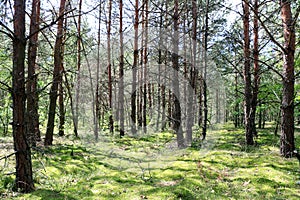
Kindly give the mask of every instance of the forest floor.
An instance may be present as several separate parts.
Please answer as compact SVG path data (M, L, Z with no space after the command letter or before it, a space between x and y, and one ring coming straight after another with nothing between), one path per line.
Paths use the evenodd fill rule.
M174 135L166 132L135 138L102 137L101 141L96 143L90 138L84 138L80 140L61 138L55 138L55 144L51 147L45 148L41 146L33 152L33 166L36 191L29 194L21 194L11 191L14 179L14 157L0 160L0 199L31 199L54 200L67 199L73 200L90 199L120 199L124 200L145 199L184 199L189 200L200 199L300 199L300 167L296 158L286 159L279 156L279 137L274 135L270 129L260 130L256 147L248 147L244 145L243 129L235 129L230 126L225 126L219 129L210 130L207 140L200 144L195 142L193 146L186 149L177 149ZM7 155L12 151L11 138L1 138L0 157ZM298 131L296 145L300 146L300 136Z

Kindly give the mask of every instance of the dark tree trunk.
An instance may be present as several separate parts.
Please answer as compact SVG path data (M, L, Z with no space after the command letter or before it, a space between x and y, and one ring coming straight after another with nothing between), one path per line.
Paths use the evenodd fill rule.
M124 83L123 79L124 73L124 57L123 38L123 1L121 0L119 2L120 21L119 33L120 35L120 54L119 73L119 102L119 112L120 130L120 137L122 137L125 135L124 130Z
M281 155L285 157L291 157L291 152L295 149L294 134L294 85L295 81L294 72L294 64L295 42L295 25L291 10L291 2L287 0L280 0L281 12L281 16L283 25L284 33L284 52L283 58L284 62L283 67L283 84L282 99L281 110L282 114L281 123L280 151Z
M147 93L151 92L149 91L147 91L147 81L148 83L147 76L148 55L148 4L149 4L148 0L144 0L145 9L144 12L145 21L144 24L144 45L143 64L144 68L143 73L144 71L143 92L143 130L145 134L147 131Z
M210 3L209 4L209 0L206 0L206 5L205 18L205 22L204 27L205 25L204 34L204 64L203 83L203 112L204 110L203 116L203 120L202 135L202 139L203 141L206 137L207 132L208 114L208 107L207 102L208 104L207 93L207 85L206 81L207 69L208 60L207 62L208 41L208 33L209 29L208 18L209 20L208 12L209 12L208 8Z
M25 0L15 0L14 3L14 28L13 51L13 70L12 74L13 78L12 83L13 88L12 92L13 106L13 124L12 122L14 145L14 149L16 153L16 172L15 189L24 192L29 192L34 190L34 186L32 172L31 151L27 141L25 130L25 83L24 79L25 58L25 50L26 46L25 33Z
M139 1L137 0L135 2L135 12L134 31L134 54L132 70L132 83L131 102L131 118L132 122L131 129L133 135L137 134L136 133L136 121L137 123L136 116L137 115L136 108L136 79L138 60L138 34L139 16Z
M250 58L250 43L249 22L250 13L249 8L249 1L247 0L243 0L243 9L244 13L243 17L244 33L244 70L243 68L244 82L245 86L244 87L244 106L245 126L245 136L246 144L249 145L254 145L253 134L253 126L251 118L251 108L252 90L251 85Z
M109 129L112 134L114 131L114 122L112 112L112 74L111 55L111 28L112 10L112 0L109 0L108 9L108 22L107 29L108 27L107 34L107 43L108 63L107 67L108 73L108 79L109 105L109 113L110 111L109 118Z
M160 109L161 109L162 105L162 94L163 82L161 74L162 68L162 44L163 40L162 36L163 26L163 14L160 15L159 30L159 38L158 55L158 87L157 106L157 114L156 127L156 131L158 131L159 123L161 126L160 122L161 114L163 114ZM163 2L161 5L161 10L163 7Z
M30 31L29 35L30 35L28 46L28 69L27 92L27 111L26 109L27 117L26 122L27 132L27 136L29 145L36 146L36 141L40 141L41 139L39 125L38 103L37 80L37 75L35 71L37 54L38 42L39 19L40 17L40 0L32 0L32 10L30 22Z
M64 134L65 118L65 113L64 96L65 96L64 93L63 75L64 74L66 75L64 71L63 61L62 63L61 61L61 70L60 68L61 75L60 73L61 78L59 79L61 79L58 86L58 95L59 113L59 130L58 135L60 136L64 136L65 132ZM61 53L63 56L64 52L64 45L62 45L61 49ZM65 24L65 27L67 27L67 19L64 20ZM65 42L66 38L66 34L64 34L63 39Z
M54 48L54 65L53 76L53 80L50 93L50 100L49 107L48 120L46 134L45 140L44 144L47 146L48 145L52 145L53 139L53 135L55 120L56 103L58 95L58 86L62 80L62 61L63 57L62 52L62 47L63 43L62 43L64 31L63 26L64 17L62 17L58 20L57 33L56 40ZM65 4L66 0L61 0L60 4L59 15L59 16L63 16L64 14L65 8Z

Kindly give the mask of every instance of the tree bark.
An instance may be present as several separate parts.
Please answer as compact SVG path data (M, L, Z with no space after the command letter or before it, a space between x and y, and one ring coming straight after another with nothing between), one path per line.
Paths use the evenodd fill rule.
M138 35L139 17L139 1L137 0L135 2L135 8L134 35L134 54L132 70L132 83L131 102L131 118L132 122L131 129L133 135L137 134L136 133L136 122L137 124L136 115L137 115L136 108L136 97L137 93L136 88L136 78L138 62Z
M144 0L145 9L144 12L145 21L144 26L144 44L143 64L144 68L143 73L144 71L143 77L144 75L143 84L143 113L143 130L145 134L147 131L147 93L151 92L149 91L147 91L148 80L147 79L148 74L147 76L148 58L148 4L149 4L148 0ZM149 102L148 102L149 104L151 103Z
M78 137L78 132L79 114L79 101L80 95L81 77L81 38L81 24L82 0L79 0L78 17L77 32L78 36L77 41L77 79L75 93L75 113L74 120L75 118L74 125L74 131L75 137Z
M13 88L12 92L13 106L13 124L12 122L14 145L14 149L16 153L16 170L15 189L18 190L19 189L23 192L29 192L34 190L34 186L32 172L31 151L27 141L25 130L25 80L25 74L24 70L25 66L25 50L26 46L25 33L25 0L14 0L14 14L13 19L14 28L13 51L13 72L12 84Z
M58 86L58 94L59 112L59 130L58 135L60 136L64 136L65 127L65 116L66 110L65 112L64 97L64 89L63 78L63 74L67 74L64 71L63 61L62 63L61 61L61 70L60 68L61 74L61 79ZM64 52L64 45L62 45L61 49L61 53L63 56ZM67 26L67 19L64 20L65 26L66 28ZM63 39L64 42L66 39L66 34L64 34Z
M124 130L124 83L123 79L124 73L124 60L123 35L123 0L119 0L119 4L120 22L119 32L120 36L120 54L119 73L119 102L119 112L120 130L120 137L122 137L125 135Z
M179 11L178 4L178 0L175 0L174 3L173 25L173 33L172 42L173 46L172 59L172 64L174 75L172 79L173 93L172 98L174 102L174 110L172 114L173 122L173 128L177 136L177 143L179 148L185 147L184 146L184 139L181 124L181 110L180 99L179 80L178 76L179 70L179 60L178 56L179 48L179 14L178 9Z
M109 118L109 129L112 134L114 131L114 124L112 112L112 75L111 56L111 28L112 10L112 0L109 0L108 7L108 22L107 29L108 27L107 34L107 44L108 62L107 66L108 74L108 79L109 105L109 113L110 111Z
M280 0L281 13L281 17L283 25L284 35L284 43L283 62L284 60L283 69L283 84L282 99L281 110L282 114L281 123L280 151L281 155L284 157L290 157L292 156L291 152L295 149L294 134L294 85L295 81L294 72L294 64L295 42L295 26L291 10L291 5L290 1L286 0Z
M64 132L65 118L65 113L64 96L64 89L62 80L59 84L58 93L59 110L59 130L58 135L60 136L64 136ZM63 70L62 68L62 72L63 74Z
M31 36L28 43L28 69L27 92L27 111L26 109L27 117L26 122L27 132L27 136L29 145L36 146L36 141L40 141L41 139L39 125L38 103L37 80L37 75L35 71L36 67L36 63L38 44L38 32L39 28L40 8L40 0L32 0L32 11L30 19L30 31L29 35Z
M209 0L206 0L205 22L204 27L205 27L204 32L204 63L203 82L203 112L204 110L203 116L203 120L202 135L202 139L203 141L206 137L207 131L208 113L208 107L207 102L208 104L207 95L207 85L206 81L207 69L207 60L208 42L208 33L209 29L208 18L209 20L208 12L209 12L208 8L210 3Z
M56 40L54 48L54 62L53 79L50 94L50 100L49 107L48 120L46 134L45 140L44 144L47 146L48 145L52 145L53 139L53 135L55 120L56 103L58 95L58 86L59 84L62 80L62 61L63 57L62 53L63 37L64 32L63 25L64 17L62 17L58 20L57 33ZM60 4L59 15L59 16L63 16L64 14L65 8L65 4L66 0L61 0Z
M251 119L251 105L252 93L251 82L250 61L250 43L249 22L250 13L249 8L249 1L247 0L243 0L243 10L244 14L243 16L244 36L244 67L243 71L244 81L245 86L244 87L244 106L245 126L245 136L246 144L249 145L254 145L253 134L253 125Z
M99 12L98 30L97 47L97 62L96 79L96 92L95 96L96 116L95 132L97 132L98 134L99 129L101 116L100 99L101 98L100 93L100 83L99 85L100 79L99 80L101 65L100 61L100 57L101 39L101 23L102 7L102 3L100 2Z
M192 141L192 130L194 123L194 115L193 106L194 100L193 95L195 87L195 78L196 80L195 73L196 60L197 44L196 42L197 38L197 4L196 0L192 0L192 15L193 21L192 34L192 66L190 67L189 86L187 92L188 90L187 109L187 130L186 139L187 145L191 145Z
M161 13L159 18L159 36L158 53L158 87L157 106L157 114L156 127L156 131L160 130L158 128L160 124L161 126L160 122L161 114L163 114L161 111L162 105L162 94L163 82L161 74L162 68L162 44L163 40L162 36L163 26L163 14ZM163 3L161 3L161 10L163 7Z
M251 120L253 136L257 136L256 125L255 121L256 119L257 102L259 91L260 77L259 58L259 28L258 19L257 17L259 12L258 9L258 0L255 0L254 3L254 22L253 20L254 26L254 31L253 29L254 35L254 39L253 43L254 43L253 47L254 67L254 71L253 90L251 102L251 117L250 115Z

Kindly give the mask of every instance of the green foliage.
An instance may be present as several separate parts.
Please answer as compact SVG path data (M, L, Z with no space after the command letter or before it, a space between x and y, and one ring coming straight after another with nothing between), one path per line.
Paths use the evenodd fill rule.
M250 148L244 145L243 131L227 125L221 129L211 131L206 141L202 143L200 147L177 150L176 141L173 134L167 132L134 138L127 137L121 138L102 137L102 142L92 143L85 140L78 140L71 143L65 140L56 139L56 145L48 148L42 148L34 152L33 161L35 172L35 183L37 190L32 193L14 196L10 193L9 186L14 179L1 175L1 192L6 193L1 198L18 199L156 199L261 199L299 199L300 186L295 184L299 177L299 166L296 159L287 159L280 157L278 138L269 130L261 131L255 147ZM300 142L298 131L296 144L299 146Z

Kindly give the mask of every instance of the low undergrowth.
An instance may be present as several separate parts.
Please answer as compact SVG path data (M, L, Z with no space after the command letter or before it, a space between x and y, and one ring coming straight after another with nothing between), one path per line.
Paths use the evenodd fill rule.
M96 143L89 139L73 140L62 138L56 138L55 143L52 147L46 148L39 146L33 153L34 176L36 191L29 194L21 194L12 192L14 177L10 172L14 171L13 157L0 161L0 187L1 199L72 199L76 200L87 199L120 199L124 200L143 199L185 199L189 200L196 199L300 199L300 186L296 182L300 180L299 163L295 158L289 159L281 158L278 152L279 147L278 137L273 135L270 130L261 130L255 147L248 147L244 145L243 130L234 129L228 125L219 130L210 131L205 142L195 141L191 147L184 149L177 149L175 136L170 133L161 133L135 138L125 137L121 139L117 138L102 137L102 140ZM10 149L0 149L0 156L7 155ZM298 136L296 144L300 144L299 134ZM3 139L8 145L10 139Z

